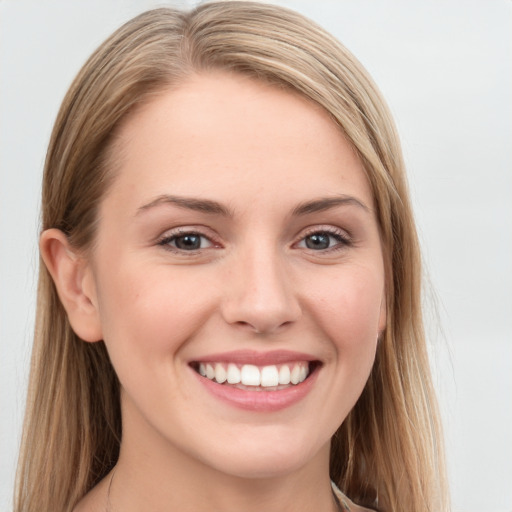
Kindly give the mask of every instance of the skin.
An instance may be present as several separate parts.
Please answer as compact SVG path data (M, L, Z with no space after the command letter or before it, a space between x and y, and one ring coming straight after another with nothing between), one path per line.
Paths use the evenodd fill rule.
M42 234L41 249L75 332L88 343L104 339L122 387L123 435L121 453L110 492L111 511L285 511L335 510L329 483L329 440L358 399L374 362L378 335L385 327L383 256L371 192L360 160L325 111L299 96L241 76L213 73L192 76L177 88L164 92L131 114L119 132L115 181L101 203L96 244L87 256L73 252L63 234L53 229ZM310 392L298 403L275 412L246 411L219 400L206 390L189 363L206 355L243 349L264 352L281 349L308 353L321 363ZM105 511L109 476L84 498L74 511ZM200 211L160 199L165 195L214 201L230 214ZM200 250L188 251L175 247L184 231L202 234ZM348 198L353 199L315 211L296 213L298 207L314 200ZM329 247L308 248L313 233L325 233Z

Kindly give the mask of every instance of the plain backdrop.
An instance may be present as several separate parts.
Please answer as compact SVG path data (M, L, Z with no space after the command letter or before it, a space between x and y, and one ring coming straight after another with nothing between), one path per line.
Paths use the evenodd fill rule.
M427 314L433 366L443 412L454 511L472 512L512 512L512 136L512 2L508 0L365 0L307 1L292 0L277 2L303 12L336 35L370 71L389 103L401 135L426 264L427 298L438 297L438 321L430 305ZM0 0L0 510L11 510L11 494L23 412L33 326L37 268L38 213L42 167L52 125L67 87L88 56L116 27L140 11L160 5L194 6L196 2L158 2L150 0Z

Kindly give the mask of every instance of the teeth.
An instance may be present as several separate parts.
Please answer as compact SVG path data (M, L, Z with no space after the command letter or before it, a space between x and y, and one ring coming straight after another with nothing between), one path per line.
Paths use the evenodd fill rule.
M284 385L288 385L290 382L290 370L288 366L287 365L283 365L279 371L279 384Z
M244 365L241 370L241 383L245 385L252 386L259 386L261 382L261 375L259 370L257 366L251 365Z
M240 383L241 379L241 375L240 371L237 366L231 363L228 365L227 372L227 382L230 384L236 384Z
M227 364L223 363L199 363L198 372L203 376L220 384L242 384L246 386L263 387L271 388L277 386L296 385L304 381L307 377L309 373L309 368L308 363L301 362L278 365L271 365L260 367L249 364L242 365L241 368L237 365L232 363Z
M297 365L295 365L291 371L290 380L292 384L298 384L300 379L300 367Z
M212 365L211 364L207 364L206 367L206 377L211 380L215 377L215 371Z
M277 386L279 383L279 373L276 366L264 366L261 371L261 386L266 387Z
M218 363L215 366L215 379L218 383L222 383L226 381L227 379L227 373L223 365Z

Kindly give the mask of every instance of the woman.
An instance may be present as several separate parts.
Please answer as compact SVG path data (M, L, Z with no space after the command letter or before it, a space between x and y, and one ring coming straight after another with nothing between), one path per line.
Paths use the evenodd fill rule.
M391 119L373 83L355 59L332 37L296 13L269 5L235 2L206 4L187 14L165 8L145 13L120 28L90 58L69 90L56 122L47 157L43 187L43 223L37 323L16 510L134 511L141 510L344 510L425 511L446 509L441 435L425 349L420 306L420 259L398 140Z

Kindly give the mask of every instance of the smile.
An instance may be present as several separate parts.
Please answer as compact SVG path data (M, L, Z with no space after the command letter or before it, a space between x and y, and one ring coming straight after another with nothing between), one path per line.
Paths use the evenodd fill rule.
M189 367L203 389L229 406L244 410L261 413L276 412L290 407L306 398L314 387L324 363L310 354L302 353L285 350L276 350L264 353L250 350L239 350L229 352L206 355L189 362Z
M307 378L310 373L310 363L306 361L299 361L282 364L259 366L252 364L241 364L218 362L201 362L195 365L196 371L202 376L219 384L230 385L243 389L247 386L250 390L264 390L273 391L300 384Z

